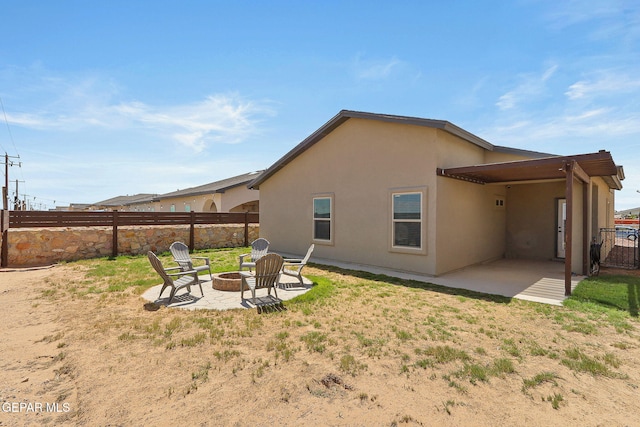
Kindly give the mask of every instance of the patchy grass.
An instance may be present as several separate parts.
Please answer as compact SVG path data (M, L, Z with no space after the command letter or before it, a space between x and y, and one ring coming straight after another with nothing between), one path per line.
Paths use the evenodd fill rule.
M604 380L637 389L639 376L632 363L640 345L638 318L633 316L635 281L601 277L616 289L604 292L601 285L579 288L562 308L332 267L309 265L304 274L315 283L310 291L284 303L286 310L257 315L256 310L219 311L162 309L152 312L142 310L139 294L160 281L145 256L73 262L64 267L78 270L71 280L54 279L46 284L51 288L39 294L43 305L52 300L61 306L76 301L65 317L83 328L70 328L75 334L52 333L42 339L44 343L64 341L64 351L57 358L75 360L75 353L97 345L101 351L117 352L120 361L138 357L140 364L163 364L170 359L185 373L161 389L170 400L196 393L212 395L227 383L239 387L247 385L261 393L268 386L278 402L289 404L292 411L309 403L306 399L327 398L344 409L343 400L366 408L389 407L396 401L407 401L443 389L460 400L449 400L449 394L431 405L434 409L457 417L462 407L497 391L514 395L525 406L541 399L558 411L593 400L598 387L586 391L576 379L588 374L595 385ZM214 271L237 270L237 256L249 248L201 251L198 255L210 257ZM317 379L329 372L347 376L358 387L354 393L347 388L319 384ZM414 415L394 411L396 423L428 424ZM165 266L173 265L169 254L159 255Z
M573 292L571 297L566 300L565 305L574 309L584 312L596 312L608 314L613 310L627 312L631 317L639 317L640 297L640 277L616 275L602 275L588 278L580 282Z
M558 375L552 372L543 372L538 374L531 378L524 378L523 381L522 392L527 393L529 389L539 386L544 383L550 383L554 385L558 385L557 384Z
M620 377L620 375L612 371L609 367L619 367L620 363L616 358L606 354L600 357L592 357L588 355L582 350L576 347L565 350L565 357L561 359L562 364L577 372L589 373L595 376L603 376L613 378Z

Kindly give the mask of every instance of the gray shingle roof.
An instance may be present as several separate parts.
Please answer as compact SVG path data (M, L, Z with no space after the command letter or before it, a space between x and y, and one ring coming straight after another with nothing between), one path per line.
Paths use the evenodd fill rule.
M143 193L135 195L129 196L119 196L108 199L103 201L97 202L92 205L96 206L122 206L137 203L142 203L151 201L157 194L146 194Z
M223 193L227 190L236 187L247 184L257 177L263 171L256 171L214 182L198 186L163 194L157 195L153 198L153 201L159 201L163 199L187 196L193 196L205 194L219 193Z

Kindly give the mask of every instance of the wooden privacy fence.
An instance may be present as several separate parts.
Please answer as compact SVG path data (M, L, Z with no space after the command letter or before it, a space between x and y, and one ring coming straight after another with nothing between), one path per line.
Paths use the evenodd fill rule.
M259 213L240 213L186 212L131 212L109 211L102 212L82 211L75 212L59 211L15 211L1 210L0 225L2 232L2 266L6 266L8 247L7 233L9 229L22 228L82 227L113 227L113 256L117 256L118 240L118 227L129 226L190 225L189 248L193 251L195 244L195 225L214 224L244 224L244 244L248 247L249 231L249 224L259 224Z

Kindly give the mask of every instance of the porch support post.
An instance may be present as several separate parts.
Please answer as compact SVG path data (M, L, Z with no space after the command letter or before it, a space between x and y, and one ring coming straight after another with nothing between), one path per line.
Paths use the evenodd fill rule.
M581 274L585 275L588 271L589 246L588 235L589 204L589 189L590 177L581 167L578 162L574 160L571 162L571 166L573 173L573 177L583 183L583 189L582 194L583 198L582 209L582 235L583 241L581 254L582 256L582 270Z
M566 200L566 212L565 235L565 296L571 296L572 258L572 247L573 225L573 194L574 164L577 162L573 161L571 162L565 163L564 167L566 174L566 188L565 192Z
M588 182L583 184L583 209L583 225L582 230L583 236L582 255L583 259L582 268L583 268L582 275L586 275L590 274L589 267L589 251L590 247L589 234L589 221L591 209L589 200L590 186Z
M571 160L564 163L564 169L566 173L566 205L565 246L565 296L571 296L572 258L573 226L574 179L577 179L583 183L583 193L582 216L583 223L582 232L583 237L582 264L582 274L585 274L587 270L587 261L588 253L587 248L588 226L587 222L588 218L588 184L590 181L590 177L580 166L576 160Z

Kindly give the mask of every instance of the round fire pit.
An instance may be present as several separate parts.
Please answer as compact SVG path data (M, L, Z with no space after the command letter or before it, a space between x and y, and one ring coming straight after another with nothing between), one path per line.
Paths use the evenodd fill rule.
M213 289L221 291L234 291L239 292L241 289L241 275L237 272L228 272L226 273L218 273L213 275L212 285Z

